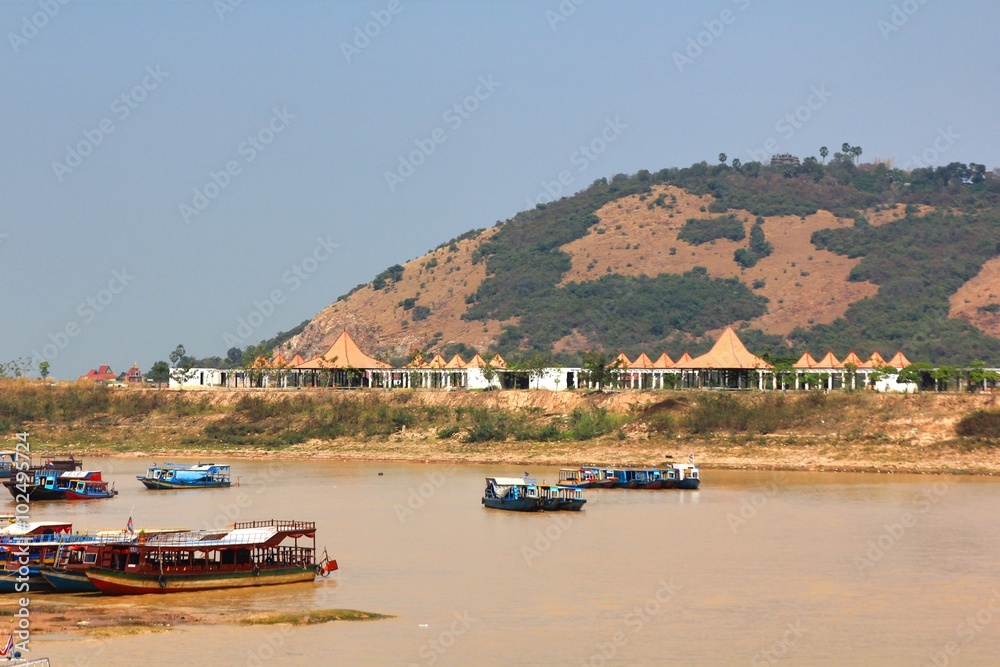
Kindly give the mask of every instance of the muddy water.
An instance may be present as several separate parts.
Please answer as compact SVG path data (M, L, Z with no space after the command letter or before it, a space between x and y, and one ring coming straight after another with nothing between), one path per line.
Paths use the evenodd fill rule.
M136 526L218 526L236 519L291 518L317 521L319 540L339 562L342 570L317 584L171 596L141 603L222 612L350 608L393 614L393 620L300 627L186 626L167 633L103 640L61 637L34 641L33 648L61 665L149 664L230 665L384 665L825 664L987 664L1000 653L1000 532L995 512L1000 503L1000 484L981 478L705 471L702 491L589 491L584 513L522 514L483 509L479 501L485 475L522 475L524 469L387 464L233 462L242 485L228 490L146 492L135 479L149 460L87 460L88 467L101 467L122 493L115 500L71 504L35 503L35 518L69 518L79 527L121 528L132 513ZM554 482L556 470L528 468L534 476ZM103 598L101 604L128 605L128 598Z

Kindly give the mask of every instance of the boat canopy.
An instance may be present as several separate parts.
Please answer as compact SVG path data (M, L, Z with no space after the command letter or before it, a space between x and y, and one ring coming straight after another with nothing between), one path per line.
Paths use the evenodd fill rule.
M487 478L487 481L495 485L510 486L530 486L535 484L534 480L527 478L501 478Z

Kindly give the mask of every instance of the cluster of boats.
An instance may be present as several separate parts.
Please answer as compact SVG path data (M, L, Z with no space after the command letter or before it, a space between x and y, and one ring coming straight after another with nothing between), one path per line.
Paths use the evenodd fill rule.
M0 593L22 593L30 591L99 592L112 595L174 592L246 587L313 581L316 576L327 576L338 567L325 551L318 558L314 522L275 520L241 522L219 530L157 529L134 532L131 517L125 530L90 533L74 532L72 524L61 522L27 522L11 517L10 524L0 528ZM21 470L16 467L16 456L0 455L0 477L6 477L3 483L19 503L46 500L82 500L114 497L118 493L101 478L101 472L84 470L82 462L73 458L56 459ZM218 488L231 486L231 466L213 464L169 465L153 466L136 478L148 489Z
M82 461L70 457L63 459L52 459L41 465L30 466L21 476L10 464L0 468L0 477L7 477L2 483L15 498L34 501L49 500L88 500L112 498L119 494L113 485L103 480L101 471L83 470ZM169 464L150 467L145 474L136 477L148 489L220 488L231 486L231 473L229 465L203 464L184 466Z
M672 463L665 468L620 469L589 467L560 470L557 485L539 484L525 472L524 478L487 477L482 503L485 507L514 511L549 511L560 510L579 511L587 501L583 497L583 490L591 488L654 489L698 489L700 485L700 470L692 463Z
M112 595L178 592L247 587L312 581L337 569L337 562L328 558L325 548L317 560L315 522L273 520L241 522L220 530L169 529L134 532L131 528L117 532L75 533L71 524L55 522L14 522L0 530L0 593L52 591L65 592L100 592Z

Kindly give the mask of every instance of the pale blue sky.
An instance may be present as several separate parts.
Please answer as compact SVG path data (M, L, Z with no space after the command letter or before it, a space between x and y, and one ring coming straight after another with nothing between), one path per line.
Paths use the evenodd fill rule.
M719 151L747 162L767 146L804 156L848 141L864 148L863 161L878 156L904 165L914 155L1000 167L997 125L1000 4L981 0L960 3L848 1L825 3L716 0L711 2L493 1L260 2L254 1L119 2L38 0L0 3L0 156L0 305L0 362L34 354L50 360L55 377L70 379L104 362L121 372L135 360L144 371L181 342L194 356L223 355L237 337L240 317L257 325L241 343L257 342L312 316L348 289L471 228L489 226L529 206L564 169L571 172L570 192L602 176L716 160ZM434 148L405 178L386 180L419 145ZM345 56L345 46L379 16L385 26L369 25L370 38ZM593 141L603 152L586 156L578 150ZM795 125L781 120L799 110Z

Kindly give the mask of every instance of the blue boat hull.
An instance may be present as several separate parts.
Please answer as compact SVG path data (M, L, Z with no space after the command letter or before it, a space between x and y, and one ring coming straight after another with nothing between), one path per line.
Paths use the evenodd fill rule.
M78 571L52 568L48 566L40 572L42 576L48 584L58 592L97 592L98 588L88 579L84 571Z
M52 587L41 575L38 569L33 566L29 568L29 573L27 578L28 590L23 590L24 581L18 581L18 576L16 571L6 571L0 572L0 594L51 591ZM20 583L21 590L17 589Z
M181 489L204 488L225 488L231 486L230 482L207 482L203 483L171 482L141 477L138 477L139 481L143 483L147 489L158 490Z
M687 479L681 480L675 483L673 488L691 490L698 489L700 484L700 478L689 478Z
M504 510L526 512L539 510L539 499L531 498L523 498L510 500L506 500L494 498L482 498L482 504L487 507Z

